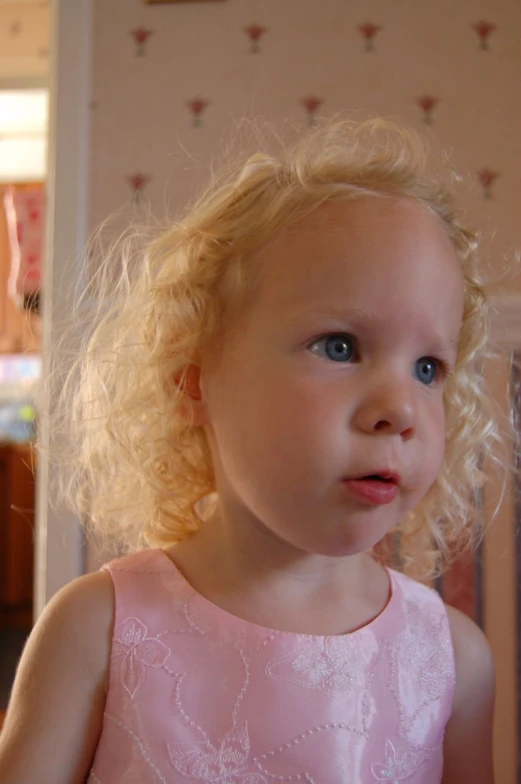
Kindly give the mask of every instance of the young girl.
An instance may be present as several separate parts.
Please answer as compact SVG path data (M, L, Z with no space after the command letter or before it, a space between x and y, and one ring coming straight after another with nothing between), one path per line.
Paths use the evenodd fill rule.
M402 782L413 784L492 784L491 733L494 676L490 648L478 627L404 572L433 577L456 542L470 546L479 534L479 511L472 502L496 434L482 389L480 363L486 339L486 297L474 264L475 237L460 224L445 190L426 174L421 146L409 132L375 121L359 125L342 123L317 130L279 158L256 154L229 182L213 187L184 219L150 244L136 271L126 264L118 288L105 291L104 313L77 360L80 384L67 411L71 433L69 489L81 514L130 553L62 589L37 623L21 661L0 745L0 778L3 784L192 782L228 784ZM392 531L393 564L376 546Z

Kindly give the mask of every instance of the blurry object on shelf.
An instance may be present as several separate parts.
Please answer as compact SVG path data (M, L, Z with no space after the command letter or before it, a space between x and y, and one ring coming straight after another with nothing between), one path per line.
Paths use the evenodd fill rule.
M34 440L36 435L36 425L37 417L35 405L35 397L37 385L41 375L41 357L37 355L0 355L0 442L23 444Z
M39 293L41 286L43 259L45 223L45 190L43 184L21 186L11 185L5 189L4 198L11 254L11 266L8 284L8 294L18 307L27 308L37 312L39 304Z
M3 397L2 393L2 389L9 385L16 385L24 390L31 390L41 377L42 361L41 356L37 355L15 354L0 355L0 397Z
M0 402L0 441L5 442L21 444L29 443L35 439L36 435L36 412L31 404Z

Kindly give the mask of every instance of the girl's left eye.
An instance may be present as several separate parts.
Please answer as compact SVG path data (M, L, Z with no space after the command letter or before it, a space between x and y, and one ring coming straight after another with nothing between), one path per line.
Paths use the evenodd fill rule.
M354 338L346 334L331 334L316 341L309 347L311 351L319 356L339 363L352 361L356 356L356 351Z
M442 379L445 375L445 367L441 361L432 357L423 357L416 361L414 371L416 377L422 384L431 385L436 381Z

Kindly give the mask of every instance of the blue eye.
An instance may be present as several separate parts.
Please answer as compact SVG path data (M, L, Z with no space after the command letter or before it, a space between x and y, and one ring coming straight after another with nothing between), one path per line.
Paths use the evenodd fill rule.
M349 362L353 360L356 353L354 339L350 336L346 334L333 334L320 339L310 346L312 352L330 360L334 362Z
M440 370L440 362L432 357L423 357L415 362L415 376L420 382L426 385L432 385L434 381L438 378Z

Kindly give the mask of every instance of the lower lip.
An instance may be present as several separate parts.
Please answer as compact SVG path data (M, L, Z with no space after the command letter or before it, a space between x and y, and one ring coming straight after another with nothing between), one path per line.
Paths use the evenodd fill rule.
M398 487L394 482L385 482L380 480L362 479L348 479L343 482L349 493L374 505L383 505L391 503L397 495Z

